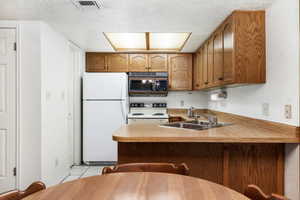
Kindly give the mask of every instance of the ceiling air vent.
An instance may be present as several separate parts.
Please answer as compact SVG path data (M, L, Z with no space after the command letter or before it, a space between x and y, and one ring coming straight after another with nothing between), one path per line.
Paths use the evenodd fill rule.
M77 8L85 10L83 9L89 9L93 8L95 9L99 9L103 8L103 4L101 0L72 0L73 3Z

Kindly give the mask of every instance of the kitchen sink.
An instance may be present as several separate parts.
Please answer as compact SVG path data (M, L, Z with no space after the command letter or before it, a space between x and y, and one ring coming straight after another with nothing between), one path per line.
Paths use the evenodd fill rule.
M231 125L230 123L223 123L211 124L210 122L206 121L200 121L194 120L196 121L191 121L177 122L164 124L160 125L163 127L180 128L185 129L202 130L208 130L206 129L221 127Z

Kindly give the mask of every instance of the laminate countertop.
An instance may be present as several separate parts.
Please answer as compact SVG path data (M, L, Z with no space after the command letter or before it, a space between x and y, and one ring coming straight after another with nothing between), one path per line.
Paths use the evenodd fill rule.
M220 122L232 123L231 125L205 130L193 130L176 128L164 127L154 124L137 124L125 125L113 133L113 140L120 142L187 142L210 143L300 143L299 131L298 127L294 126L249 118L231 114L212 111L206 111L205 112L213 113L217 115ZM170 116L182 117L184 119L189 119L184 112L169 112Z

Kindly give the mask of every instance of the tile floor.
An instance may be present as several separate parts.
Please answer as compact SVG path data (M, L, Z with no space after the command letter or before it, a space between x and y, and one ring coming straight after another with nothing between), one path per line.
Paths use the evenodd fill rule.
M64 178L61 182L62 183L74 180L91 176L100 175L102 170L103 166L85 166L81 165L83 166L73 166L70 171L69 175Z

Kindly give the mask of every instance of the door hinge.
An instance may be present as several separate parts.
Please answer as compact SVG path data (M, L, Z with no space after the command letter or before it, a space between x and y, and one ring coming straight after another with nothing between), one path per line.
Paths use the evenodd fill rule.
M17 170L15 166L13 169L13 176L16 176L17 174Z
M14 51L17 51L17 43L14 43Z

